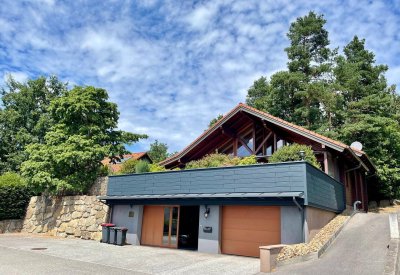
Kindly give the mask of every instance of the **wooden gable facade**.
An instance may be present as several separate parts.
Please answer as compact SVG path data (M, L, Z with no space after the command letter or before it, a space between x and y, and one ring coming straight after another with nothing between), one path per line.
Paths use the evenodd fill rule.
M304 144L312 147L314 153L324 172L345 185L346 195L346 203L349 207L357 200L362 202L362 208L367 210L368 201L365 174L374 172L375 168L364 152L352 148L342 143L323 136L255 109L243 104L239 104L192 143L183 150L160 164L168 168L184 167L187 162L199 159L210 153L221 153L241 157L256 155L258 162L267 163L270 156L283 146L294 143Z

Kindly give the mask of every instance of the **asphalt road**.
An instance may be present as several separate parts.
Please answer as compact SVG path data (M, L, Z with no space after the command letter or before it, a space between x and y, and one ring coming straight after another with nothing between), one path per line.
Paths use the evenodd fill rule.
M334 242L321 258L317 260L281 267L274 274L291 274L295 275L326 274L345 275L343 274L360 275L375 275L383 274L385 263L385 258L388 250L387 246L390 240L388 214L360 213L355 215L345 227Z
M53 238L49 237L21 234L0 234L0 274L84 274L158 274L181 275L218 275L222 274L249 275L256 274L259 270L259 260L255 258L226 255L201 253L192 251L141 246L118 246L91 241L76 239ZM31 250L35 248L47 248L44 250Z
M80 274L130 274L134 275L147 274L145 273L141 273L109 266L85 262L83 261L74 260L42 254L38 252L33 252L10 248L0 247L0 274L14 275L22 275L27 274L31 275L40 274L56 274L60 275Z

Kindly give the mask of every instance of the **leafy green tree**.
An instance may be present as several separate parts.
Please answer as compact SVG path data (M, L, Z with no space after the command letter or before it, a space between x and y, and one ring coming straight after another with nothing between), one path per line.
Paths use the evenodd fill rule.
M57 98L66 92L66 83L60 82L55 76L47 78L42 77L22 83L16 81L10 77L6 83L6 88L2 89L1 93L0 116L0 172L11 171L18 171L22 162L27 159L27 155L25 151L26 146L31 143L43 143L46 132L53 125L53 121L49 112L49 107L50 103L53 99Z
M60 97L52 100L49 108L52 119L55 123L46 134L43 143L35 143L28 145L26 151L30 157L23 163L21 169L28 182L36 191L53 194L67 194L84 193L94 181L101 171L101 162L106 156L112 159L127 152L124 145L133 143L147 136L116 130L119 116L117 105L108 101L107 90L88 86L86 87L77 87L65 93Z
M160 162L164 160L168 157L169 157L168 151L168 147L166 143L162 143L157 140L156 140L151 144L150 145L150 149L148 152L148 154L153 162L156 163Z

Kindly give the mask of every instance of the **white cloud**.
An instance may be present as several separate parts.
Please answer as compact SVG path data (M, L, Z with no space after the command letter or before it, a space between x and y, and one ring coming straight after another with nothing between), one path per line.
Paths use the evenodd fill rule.
M205 129L212 118L231 109L239 102L244 102L247 89L256 78L284 69L287 61L284 49L288 44L286 33L292 20L312 10L324 13L332 45L342 47L351 40L354 33L367 39L367 47L375 52L378 63L388 64L390 68L387 77L391 83L400 84L400 54L398 30L400 23L398 4L380 0L371 2L353 1L346 3L339 1L323 2L317 0L299 1L263 1L255 2L243 0L234 1L228 0L204 1L200 3L150 0L136 1L116 1L112 3L75 1L65 2L43 1L48 4L33 1L24 6L18 1L9 0L0 7L0 76L12 72L21 80L40 75L57 74L62 79L78 85L93 85L103 87L109 91L111 100L117 103L121 114L119 127L125 130L150 134L151 139L136 145L135 149L146 149L151 141L155 139L168 143L173 151L183 148Z

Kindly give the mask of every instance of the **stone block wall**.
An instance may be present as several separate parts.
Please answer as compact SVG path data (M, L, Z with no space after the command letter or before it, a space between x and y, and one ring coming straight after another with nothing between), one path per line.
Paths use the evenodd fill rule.
M23 225L23 220L15 219L17 220L6 220L0 221L0 234L3 233L12 233L21 232Z
M109 177L99 177L88 191L88 195L93 196L105 196L107 192L108 178Z
M22 232L33 233L41 233L54 236L99 240L101 239L101 223L108 221L109 215L109 207L96 199L96 196L66 196L62 197L32 197L28 206L23 224Z

